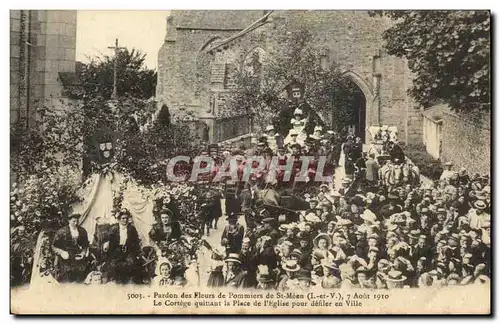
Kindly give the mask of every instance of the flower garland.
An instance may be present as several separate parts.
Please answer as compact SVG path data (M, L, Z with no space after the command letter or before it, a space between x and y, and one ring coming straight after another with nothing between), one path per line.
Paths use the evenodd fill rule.
M72 205L81 201L78 191L81 183L79 173L69 168L60 168L56 170L47 168L43 168L40 172L27 178L20 177L20 184L14 182L10 195L11 246L11 265L17 272L12 279L12 284L19 284L29 281L33 264L33 255L37 239L42 230L48 233L52 233L66 222L66 216L71 210Z

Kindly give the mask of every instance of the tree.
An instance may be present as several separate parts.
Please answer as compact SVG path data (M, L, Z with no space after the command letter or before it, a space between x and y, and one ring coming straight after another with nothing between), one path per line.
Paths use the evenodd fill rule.
M147 69L144 65L146 55L135 49L130 50L124 49L119 52L117 58L117 95L122 97L126 95L142 99L149 99L155 95L157 79L157 74L155 70ZM77 74L82 84L83 89L83 93L74 93L73 95L79 98L86 96L92 96L98 92L104 99L110 99L113 92L113 81L115 56L103 55L105 56L91 58L89 63L85 64L79 62L77 70Z
M155 100L148 100L154 93L157 73L143 68L144 56L134 51L121 53L118 62L119 69L118 98L110 100L112 89L112 59L93 60L90 64L77 66L83 87L70 89L72 95L80 99L73 103L63 100L57 106L49 101L37 102L32 111L35 121L28 130L22 120L11 126L11 172L15 173L17 180L11 191L11 248L12 284L25 283L30 279L34 248L39 233L43 230L52 230L58 228L66 221L72 205L80 200L78 192L82 184L82 156L83 160L84 178L94 172L117 171L145 186L151 187L166 177L166 167L162 167L162 163L172 156L176 147L188 149L193 141L185 131L187 127L180 121L170 122L169 113L163 114L154 122L150 120L157 107ZM104 164L99 154L99 146L104 141L113 143L113 154ZM148 123L152 125L146 132L142 126ZM113 199L119 204L121 192Z
M266 60L266 64L262 64L257 52L253 53L243 70L237 73L234 92L227 104L231 112L253 114L259 118L254 118L261 128L265 127L272 120L286 133L287 129L285 123L289 123L293 110L287 98L283 98L284 88L294 80L305 85L305 99L310 106L312 111L319 116L328 116L333 109L337 110L334 114L340 118L334 125L338 130L347 124L355 110L351 107L349 98L345 96L334 97L335 91L343 90L343 94L355 91L355 86L345 78L335 63L326 68L322 66L320 51L313 43L311 34L305 30L301 30L294 32L277 34L279 47L271 59Z
M394 25L385 31L383 35L386 42L385 46L389 54L407 59L409 68L415 75L409 93L415 100L426 108L438 101L442 101L450 105L453 110L460 111L482 109L490 109L490 11L447 11L433 10L431 11L385 11L371 12L370 15L380 15L388 17L395 21Z

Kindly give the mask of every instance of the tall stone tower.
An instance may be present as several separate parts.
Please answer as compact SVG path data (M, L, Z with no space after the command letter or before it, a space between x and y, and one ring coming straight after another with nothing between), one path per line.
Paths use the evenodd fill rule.
M159 52L158 61L158 80L156 93L159 101L167 105L173 114L188 114L203 122L208 129L208 141L219 142L242 136L251 131L244 116L227 118L223 116L225 96L230 95L232 83L231 70L243 68L245 60L256 50L272 56L276 47L280 45L276 36L281 32L305 29L311 33L315 46L321 51L321 64L327 66L334 63L340 66L344 74L358 86L364 97L360 104L358 116L360 120L354 126L364 132L366 127L373 125L385 125L397 126L401 140L413 142L421 139L421 117L415 104L407 94L411 76L405 62L384 52L382 34L391 22L382 18L374 18L361 11L323 11L303 10L273 11L258 28L245 32L250 27L256 25L267 11L175 11L168 17L165 42ZM214 50L207 53L207 48L218 48ZM367 131L364 139L370 140Z
M32 122L33 114L32 112L35 106L44 103L51 105L57 105L63 96L63 86L68 80L67 74L75 73L77 11L73 10L10 10L10 108L11 122L15 122L20 119L26 120L28 125Z

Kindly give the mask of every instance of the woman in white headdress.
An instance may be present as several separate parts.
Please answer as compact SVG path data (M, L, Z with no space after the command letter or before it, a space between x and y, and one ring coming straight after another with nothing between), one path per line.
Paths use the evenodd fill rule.
M166 259L162 259L158 261L155 272L155 276L150 284L154 287L166 286L171 285L173 281L171 277L171 273L172 267L171 263Z

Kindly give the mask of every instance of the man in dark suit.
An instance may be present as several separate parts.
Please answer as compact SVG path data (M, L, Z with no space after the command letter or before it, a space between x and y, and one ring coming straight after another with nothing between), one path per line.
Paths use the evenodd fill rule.
M216 229L219 227L217 226L219 218L222 217L222 200L221 202L222 197L220 193L219 192L215 192L214 195L214 224L213 224L215 229Z
M355 141L352 146L352 153L351 153L353 161L357 161L358 159L362 157L363 149L363 144L360 137L356 137Z
M247 272L247 282L249 287L253 287L257 284L256 280L257 272L257 252L254 245L251 242L249 237L244 238L242 243L240 256L241 266L242 269Z
M218 213L218 206L214 197L214 192L208 191L202 204L201 205L201 210L200 214L202 222L202 233L205 233L206 228L206 235L209 235L211 226Z
M235 253L230 253L225 260L227 267L227 271L224 277L224 286L238 289L240 288L244 288L248 287L247 278L247 272L242 269L239 254Z
M431 260L433 255L432 250L427 244L427 239L426 235L420 235L417 243L410 252L410 258L413 264L416 264L418 260L425 256L426 260ZM430 264L426 264L423 266L428 267L429 265Z
M250 231L256 228L255 217L253 211L254 204L255 200L254 198L254 194L252 190L250 182L246 182L245 187L241 192L240 196L241 202L241 209L245 217L246 226Z
M221 238L221 245L226 248L226 255L229 255L231 253L238 253L240 252L244 235L244 227L238 223L238 215L232 212L227 219L229 223L224 229Z
M268 217L263 219L263 226L257 229L256 235L257 239L263 236L267 236L271 237L272 245L276 245L280 236L279 231L275 229L276 223L276 219L272 217Z

